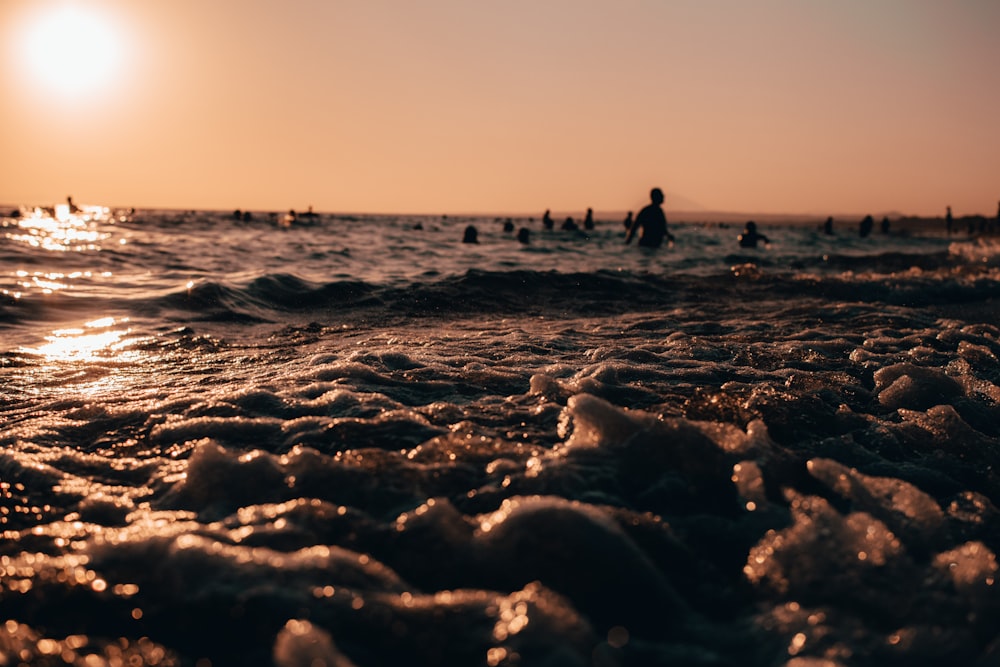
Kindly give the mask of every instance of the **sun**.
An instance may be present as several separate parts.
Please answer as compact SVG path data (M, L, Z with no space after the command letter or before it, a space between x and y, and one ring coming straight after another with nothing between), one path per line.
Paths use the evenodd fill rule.
M81 93L96 93L114 81L122 65L121 40L113 22L97 9L80 4L43 5L27 19L19 35L21 67L36 85L48 92L75 97Z

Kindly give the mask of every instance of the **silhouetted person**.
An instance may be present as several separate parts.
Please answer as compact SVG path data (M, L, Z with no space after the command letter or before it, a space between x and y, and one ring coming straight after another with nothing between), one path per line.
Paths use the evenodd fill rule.
M463 237L462 242L474 244L478 243L478 234L477 230L474 226L470 225L465 228Z
M239 209L235 209L232 215L233 219L237 220L241 220L243 216L242 211Z
M624 228L627 230L631 228L633 221L633 212L629 210L623 222Z
M823 230L825 234L829 235L833 235L834 231L833 230L833 217L828 217L823 226Z
M511 219L507 218L503 225L503 231L507 233L514 231L514 225Z
M554 229L554 222L551 217L550 210L547 209L543 216L542 222L545 229L550 230Z
M592 208L588 208L583 222L583 226L585 230L594 230L594 225L593 212Z
M528 244L530 241L530 232L528 228L523 227L518 230L517 239L520 243L524 244Z
M748 221L745 226L743 233L739 235L738 240L740 246L744 248L757 248L758 241L768 244L769 240L765 235L758 233L755 221Z
M860 237L867 237L871 232L873 228L874 224L874 218L870 215L866 215L864 219L860 222L859 227L859 233Z
M307 211L303 213L298 216L301 222L304 218L304 222L307 224L313 224L318 216L313 210L312 205L309 205Z
M953 219L951 207L947 205L946 210L946 230L948 235L951 235L953 231Z
M66 200L69 208L70 213L79 213L81 209L74 203L71 196L67 196Z
M636 217L626 236L625 243L630 243L637 229L641 230L638 246L655 248L660 246L665 238L674 241L673 237L667 230L667 221L662 208L664 197L661 188L653 188L650 193L651 203L642 209Z
M564 221L561 226L561 230L566 231L575 231L579 229L578 225L576 223L572 217L567 217Z

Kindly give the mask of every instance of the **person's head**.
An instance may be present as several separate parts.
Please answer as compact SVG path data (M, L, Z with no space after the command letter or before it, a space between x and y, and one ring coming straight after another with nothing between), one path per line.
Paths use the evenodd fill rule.
M463 243L478 243L478 234L477 230L474 226L470 225L465 228L463 238Z
M664 194L660 188L653 188L650 192L650 197L652 202L657 205L664 203Z
M754 232L756 229L756 223L753 221L748 221L745 226L746 230L749 232Z

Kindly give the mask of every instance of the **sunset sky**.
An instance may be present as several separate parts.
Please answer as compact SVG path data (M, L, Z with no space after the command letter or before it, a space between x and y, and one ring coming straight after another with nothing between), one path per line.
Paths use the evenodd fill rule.
M319 211L424 213L625 210L645 204L651 185L665 189L668 209L785 213L899 213L938 215L950 204L957 215L996 212L1000 181L1000 3L995 0L504 0L1 0L0 203L53 204L72 194L78 202L119 206L275 210L313 206Z

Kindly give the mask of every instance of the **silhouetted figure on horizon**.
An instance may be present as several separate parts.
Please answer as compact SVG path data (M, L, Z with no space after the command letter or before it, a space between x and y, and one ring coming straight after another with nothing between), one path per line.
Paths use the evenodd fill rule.
M868 236L871 232L873 228L874 224L874 218L870 215L866 215L860 223L859 226L859 235L863 238Z
M593 212L592 208L588 208L583 222L583 226L585 230L593 230L595 225L594 226Z
M888 235L890 231L890 221L887 216L882 218L881 225L881 234Z
M740 246L744 248L756 248L759 241L769 245L769 240L765 235L758 233L755 221L748 221L745 226L743 233L739 235L738 240Z
M626 217L623 222L624 227L626 231L630 229L632 225L633 221L633 212L628 210Z
M528 244L530 241L530 232L528 228L523 227L518 230L517 237L518 242L524 244Z
M71 196L67 196L66 200L70 213L79 213L81 209L74 203Z
M662 208L664 197L661 188L653 188L650 193L651 203L643 208L637 215L626 236L625 243L630 244L637 229L641 230L638 246L654 248L659 247L665 238L672 242L674 238L667 230L667 221Z
M946 231L949 236L953 233L953 219L951 207L947 205L946 210Z
M313 210L313 206L309 205L306 212L299 215L300 222L303 218L306 224L311 224L315 221L318 216Z
M554 229L554 222L551 217L550 210L546 209L542 219L542 222L545 229L550 230Z
M832 216L827 218L828 219L824 222L823 229L824 233L828 235L833 235L834 231L833 230L833 220Z
M579 229L577 224L572 217L567 217L564 221L561 226L561 230L566 231L575 231Z
M514 225L511 219L509 218L505 220L503 226L503 230L506 234L514 231Z
M474 226L470 225L465 228L462 243L478 244L478 231Z

